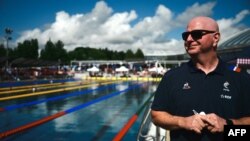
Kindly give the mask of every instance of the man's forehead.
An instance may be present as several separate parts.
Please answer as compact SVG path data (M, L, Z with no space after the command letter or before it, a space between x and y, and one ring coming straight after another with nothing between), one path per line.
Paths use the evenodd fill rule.
M215 30L215 25L214 27L213 23L210 23L203 20L199 21L195 20L196 21L190 21L190 22L187 27L187 30L190 30L188 31L196 29L199 30L197 29L211 30Z

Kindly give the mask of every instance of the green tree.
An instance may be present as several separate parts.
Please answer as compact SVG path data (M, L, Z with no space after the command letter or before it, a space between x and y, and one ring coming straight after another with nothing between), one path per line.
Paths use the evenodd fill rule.
M135 57L139 59L144 59L144 55L141 49L137 49L136 54L135 52Z
M22 43L18 43L17 49L14 49L15 58L16 57L20 57L32 59L38 59L38 48L39 48L38 44L38 40L36 39L32 39L30 40L26 40Z
M76 48L72 51L71 50L68 54L70 60L87 60L88 56L87 52L84 50L87 50L82 47L78 47Z
M68 53L69 59L70 60L124 60L125 56L125 53L121 51L122 52L119 52L106 49L108 48L103 49L99 49L87 47L78 47Z
M6 56L6 49L5 49L3 44L0 44L0 57Z
M11 49L13 48L8 48L8 52L9 58L17 58L18 57L16 49L18 48Z
M116 59L121 60L125 60L125 53L123 51L119 51L121 52L118 52L118 58Z
M134 57L134 52L133 54L132 50L128 49L126 52L125 57L125 59L130 60L128 59L133 59Z
M67 52L64 48L64 43L62 41L58 40L55 44L56 55L56 59L61 61L62 62L68 62L68 56Z
M50 39L46 44L44 49L41 50L41 56L40 58L44 60L55 61L59 61L63 63L69 62L68 61L68 56L67 52L64 48L64 43L61 41L59 40L54 44Z
M45 48L41 50L41 54L40 58L44 60L56 61L54 60L56 60L55 55L56 57L55 53L56 55L55 51L56 51L54 43L50 40L46 42L48 43L45 44Z
M107 61L108 60L112 60L113 58L112 57L113 51L108 50L107 46L103 51L106 56Z

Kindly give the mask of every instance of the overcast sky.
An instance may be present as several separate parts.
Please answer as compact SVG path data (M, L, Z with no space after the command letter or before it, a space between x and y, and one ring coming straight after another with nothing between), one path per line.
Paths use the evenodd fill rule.
M77 2L66 0L54 1L56 0L0 0L1 4L0 9L1 14L0 18L2 23L0 27L4 32L4 28L9 27L13 29L13 34L12 47L18 43L28 39L37 38L42 49L45 43L50 39L54 42L61 40L65 44L64 48L68 50L72 50L76 47L82 46L86 46L98 48L107 48L111 50L125 51L128 49L136 50L140 47L145 55L171 55L184 53L183 42L181 38L181 34L185 29L186 24L192 17L200 15L213 17L219 23L222 39L227 38L244 29L250 27L250 13L249 9L250 5L248 0L238 0L238 6L234 0L204 1L197 2L193 0L186 2L179 0L174 1L160 0L140 0L136 1L128 0L109 0L105 1L85 0L80 0ZM2 38L2 44L5 38ZM5 35L3 31L2 37Z

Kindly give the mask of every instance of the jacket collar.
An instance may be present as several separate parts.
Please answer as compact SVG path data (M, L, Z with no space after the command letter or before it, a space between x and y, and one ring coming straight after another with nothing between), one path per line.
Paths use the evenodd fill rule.
M217 66L214 71L213 71L209 73L214 73L223 74L226 68L226 63L220 58L219 57L219 62ZM191 73L204 72L202 71L196 67L193 63L191 59L190 59L187 64L188 68L188 69Z

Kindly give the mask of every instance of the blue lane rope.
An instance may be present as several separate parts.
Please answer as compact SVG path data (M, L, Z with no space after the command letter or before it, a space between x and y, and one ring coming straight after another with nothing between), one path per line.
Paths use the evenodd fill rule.
M113 84L106 86L102 86L95 89L86 89L88 90L74 92L67 94L59 96L57 96L46 99L34 101L29 102L20 104L12 105L0 108L3 109L0 111L4 112L2 111L8 111L20 108L34 105L50 101L54 101L67 98L70 97L79 95L83 95L94 91L100 91L110 87L112 87L118 84Z
M125 92L140 86L143 84L135 84L128 88L121 91L114 92L109 94L110 95L103 96L96 99L80 105L78 106L76 106L67 110L59 112L49 116L42 118L42 119L31 122L22 126L16 127L18 128L11 129L7 131L0 133L0 139L2 139L17 133L27 130L45 123L47 122L55 119L65 115L76 111L91 105L96 103L110 98L118 95Z
M96 99L83 104L72 108L67 110L65 110L66 115L67 114L78 110L86 107L95 103L105 100L120 94L124 92L126 92L137 87L141 86L141 84L137 84L121 91L114 92L108 95L103 96Z

